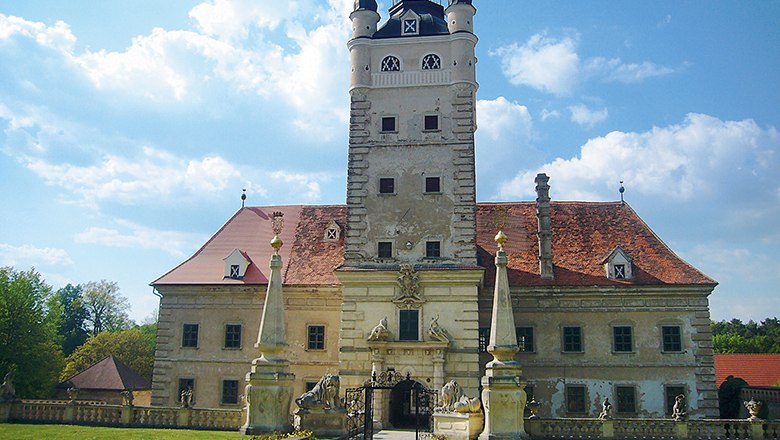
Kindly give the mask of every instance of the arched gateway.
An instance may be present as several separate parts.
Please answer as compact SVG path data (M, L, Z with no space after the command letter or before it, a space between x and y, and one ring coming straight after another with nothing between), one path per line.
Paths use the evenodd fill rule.
M355 438L361 437L366 440L373 438L374 430L374 410L377 406L386 404L391 427L397 429L415 429L418 440L421 434L431 432L433 425L432 417L434 408L437 403L438 393L434 390L428 389L421 383L412 379L409 373L405 376L391 369L379 375L373 373L371 378L360 387L346 389L346 405L348 413L348 438Z

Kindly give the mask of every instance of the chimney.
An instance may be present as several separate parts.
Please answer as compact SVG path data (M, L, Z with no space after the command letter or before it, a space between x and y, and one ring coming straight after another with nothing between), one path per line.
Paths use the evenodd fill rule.
M535 179L537 196L536 203L536 208L538 223L539 259L540 269L540 275L542 279L553 279L552 231L551 227L549 185L548 186L549 178L545 173L539 173Z

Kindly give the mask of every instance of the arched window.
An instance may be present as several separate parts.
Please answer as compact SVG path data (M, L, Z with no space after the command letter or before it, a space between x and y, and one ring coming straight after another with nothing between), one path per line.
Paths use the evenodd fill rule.
M428 54L423 58L422 63L422 70L428 70L441 69L441 62L440 57L434 54Z
M381 66L381 71L384 72L396 71L400 71L400 63L399 59L393 56L388 56L383 59Z

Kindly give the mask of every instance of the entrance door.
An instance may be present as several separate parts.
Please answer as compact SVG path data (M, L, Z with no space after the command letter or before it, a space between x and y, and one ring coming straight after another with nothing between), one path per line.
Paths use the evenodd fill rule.
M420 398L420 391L425 389L423 385L413 380L404 380L395 385L390 392L389 411L389 420L392 426L397 429L412 429L416 427L426 431L429 427L429 421L428 417L423 415L427 413L427 408L423 410Z

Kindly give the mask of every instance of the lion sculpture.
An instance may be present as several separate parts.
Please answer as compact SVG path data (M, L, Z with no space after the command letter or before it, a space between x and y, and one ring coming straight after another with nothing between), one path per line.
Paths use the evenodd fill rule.
M436 408L435 411L440 412L477 413L481 411L481 401L477 398L470 398L466 396L462 388L455 380L452 380L444 385L441 391L441 406Z
M325 374L317 383L312 390L303 394L296 400L296 404L303 410L322 409L340 409L342 406L339 397L339 393L340 381L339 376L331 374Z

